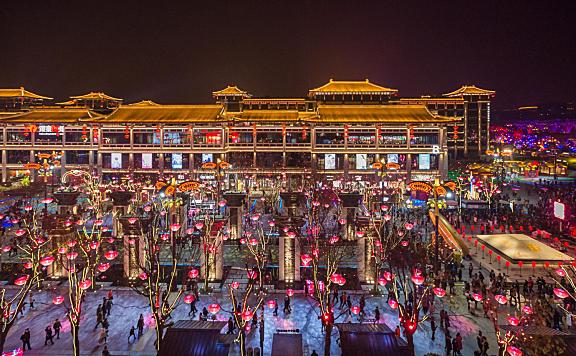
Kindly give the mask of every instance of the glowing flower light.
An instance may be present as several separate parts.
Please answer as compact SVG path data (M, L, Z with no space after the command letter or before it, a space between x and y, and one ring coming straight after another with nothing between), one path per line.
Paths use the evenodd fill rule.
M352 306L350 309L350 310L353 314L358 315L360 311L360 307L358 306Z
M555 295L559 298L564 299L568 297L569 297L569 293L565 290L560 288L555 288L553 291Z
M509 324L513 326L518 326L520 321L519 320L517 317L513 316L509 316L507 319Z
M514 346L508 346L506 350L509 355L512 356L522 356L522 351L518 348Z
M413 275L411 278L412 282L417 285L422 285L424 282L424 277L421 275Z
M39 262L42 266L46 267L52 264L55 260L56 259L52 256L46 256L42 258L41 258Z
M87 280L89 279L82 281L79 284L80 289L85 290L89 288L92 284L91 280Z
M529 315L533 314L533 308L531 306L525 305L527 306L522 307L522 312L525 314Z
M22 276L16 279L14 282L15 285L20 286L24 285L28 281L29 277L28 275L24 275L26 276Z
M220 305L215 303L211 304L210 304L207 309L212 314L217 314L220 310Z
M500 304L506 304L508 300L506 296L502 295L495 295L495 300Z
M52 302L54 303L52 304L58 305L63 303L64 301L64 297L60 295L53 297Z
M110 261L110 260L114 260L118 255L119 254L118 251L114 250L109 250L111 251L107 251L104 256L105 256L106 259Z
M442 288L438 287L434 288L433 287L433 292L437 297L441 298L445 296L446 295L446 291Z
M391 298L388 302L389 306L393 309L397 309L398 307L398 302L396 300L392 299Z
M194 300L195 299L194 295L190 294L192 295L186 295L184 298L184 302L187 304L191 304Z
M199 272L198 269L194 268L192 269L188 272L188 276L190 279L194 279L198 277L199 276Z
M110 267L110 263L104 262L106 263L100 263L98 266L98 271L103 273L103 272L107 271Z

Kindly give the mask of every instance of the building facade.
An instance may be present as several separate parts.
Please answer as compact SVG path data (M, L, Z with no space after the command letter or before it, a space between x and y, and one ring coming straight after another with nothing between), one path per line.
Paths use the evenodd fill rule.
M490 104L477 102L472 109L472 98L464 94L451 93L432 108L432 100L396 100L397 90L383 87L367 81L331 81L308 92L308 98L255 98L237 87L229 87L213 93L215 103L203 105L163 105L148 101L128 104L100 92L73 97L68 101L49 105L49 99L24 90L0 91L0 132L2 139L1 170L2 182L27 174L35 179L38 169L50 169L55 179L68 169L85 169L103 176L128 174L138 177L172 176L178 179L214 180L216 175L223 177L230 188L243 184L246 179L256 180L263 177L284 176L288 182L304 175L316 175L321 179L339 184L344 181L366 182L378 179L386 185L402 180L426 180L447 175L450 134L455 126L462 127L462 117L466 120L456 148L470 151L485 144L488 138L466 143L466 137L474 137L470 124L482 134L489 123L489 117L474 123L470 111L477 111L482 119ZM38 156L58 152L57 167L39 167L34 163L47 163ZM215 173L210 163L228 163Z

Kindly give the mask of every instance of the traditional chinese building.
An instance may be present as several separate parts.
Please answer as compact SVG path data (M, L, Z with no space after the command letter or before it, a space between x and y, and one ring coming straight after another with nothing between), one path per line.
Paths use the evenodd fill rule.
M423 180L447 176L449 133L455 126L462 127L460 114L469 119L462 129L462 138L457 140L470 149L464 137L476 137L471 127L481 134L489 124L489 94L470 95L470 88L450 93L437 103L455 108L442 111L439 106L431 107L432 99L420 103L420 99L396 100L397 90L380 86L368 81L331 81L310 91L307 98L254 98L247 92L233 85L212 93L216 103L201 105L161 105L148 100L132 104L122 104L122 100L102 93L92 93L73 97L68 101L49 106L42 102L51 98L38 96L23 100L20 106L9 106L2 110L19 110L0 115L0 128L3 140L1 162L3 181L27 173L22 165L35 161L36 153L62 151L61 166L54 174L59 175L67 169L85 169L106 176L123 174L165 176L210 180L216 177L202 166L207 162L227 162L231 165L217 175L223 176L227 185L233 187L248 177L255 179L261 177L284 176L289 185L290 179L315 174L321 179L334 182L380 180L386 184L398 184L398 178L406 177L410 180ZM480 149L485 139L471 145ZM44 105L34 107L31 102ZM473 111L480 116L471 116Z

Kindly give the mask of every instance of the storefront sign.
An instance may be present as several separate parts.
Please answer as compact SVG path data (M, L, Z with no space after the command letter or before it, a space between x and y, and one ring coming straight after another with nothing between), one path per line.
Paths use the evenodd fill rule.
M429 184L425 182L415 181L413 182L411 182L408 187L413 191L421 191L429 194L432 191L433 187Z
M196 181L188 181L181 183L178 187L179 191L184 192L195 190L198 190L200 187L201 183Z
M27 169L40 169L41 167L41 165L37 163L28 163L24 165L24 168Z

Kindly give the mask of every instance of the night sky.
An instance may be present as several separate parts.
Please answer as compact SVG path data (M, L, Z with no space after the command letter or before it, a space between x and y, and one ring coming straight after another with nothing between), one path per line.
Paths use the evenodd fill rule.
M254 1L250 0L176 1L156 1L153 6L147 6L148 1L4 1L0 6L0 87L25 87L35 92L61 100L90 91L102 91L129 101L151 99L160 103L210 103L210 93L229 84L235 84L257 96L304 97L308 89L321 85L330 79L368 79L379 84L399 89L401 96L445 93L470 82L497 91L496 107L505 108L549 101L576 101L576 1L485 1L337 1Z

